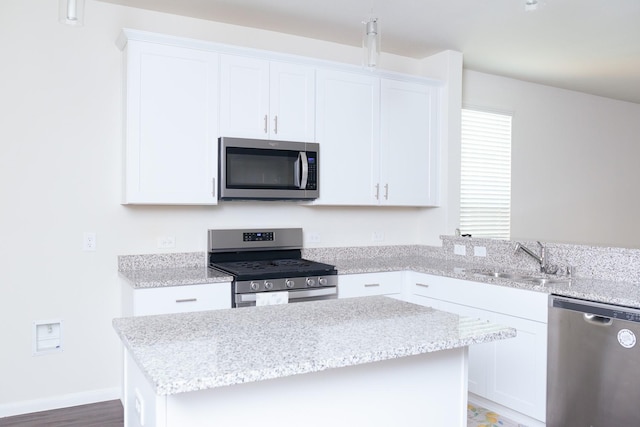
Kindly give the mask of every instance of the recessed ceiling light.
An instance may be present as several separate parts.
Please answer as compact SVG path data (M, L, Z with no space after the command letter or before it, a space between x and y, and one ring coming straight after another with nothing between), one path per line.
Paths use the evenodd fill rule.
M532 11L537 10L538 6L538 0L526 0L525 7L525 11Z

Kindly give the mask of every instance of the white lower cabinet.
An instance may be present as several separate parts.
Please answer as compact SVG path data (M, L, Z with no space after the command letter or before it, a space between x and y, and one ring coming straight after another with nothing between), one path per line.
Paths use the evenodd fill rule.
M515 328L517 337L469 347L469 391L481 397L540 421L544 422L546 415L546 365L547 343L547 295L543 293L411 272L407 272L405 299L412 302L465 316L480 318Z
M231 285L228 281L223 283L217 283L177 286L160 287L154 288L132 289L129 285L125 297L124 305L126 314L136 316L190 312L231 308Z
M380 273L370 273L358 274L340 275L338 279L338 297L343 298L380 295L396 296L400 298L403 284L403 272L382 272Z

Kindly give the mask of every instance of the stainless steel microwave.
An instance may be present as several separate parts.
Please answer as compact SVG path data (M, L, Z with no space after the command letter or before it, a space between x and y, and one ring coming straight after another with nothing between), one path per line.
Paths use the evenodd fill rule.
M221 137L219 141L219 200L311 200L319 197L318 179L319 169L318 161L319 144L298 142Z

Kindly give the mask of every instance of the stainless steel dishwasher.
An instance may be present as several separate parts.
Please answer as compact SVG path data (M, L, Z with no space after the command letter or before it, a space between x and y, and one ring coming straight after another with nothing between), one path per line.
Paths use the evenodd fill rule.
M547 414L546 427L623 427L640 426L640 344L636 343L640 336L640 310L558 296L551 295L548 328Z

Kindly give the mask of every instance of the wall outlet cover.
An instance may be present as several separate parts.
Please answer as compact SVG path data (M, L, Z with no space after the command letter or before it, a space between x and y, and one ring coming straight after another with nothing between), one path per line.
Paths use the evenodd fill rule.
M464 245L455 244L454 247L454 254L462 256L465 256L466 254L466 246Z
M485 257L487 256L487 252L486 247L482 246L474 246L474 256L479 257Z
M163 236L157 238L157 247L160 248L171 248L175 247L175 236Z
M94 232L84 232L83 237L83 250L86 251L95 251L96 249L96 233Z
M316 232L310 232L308 235L308 242L313 243L320 243L321 241L321 237L320 233Z

